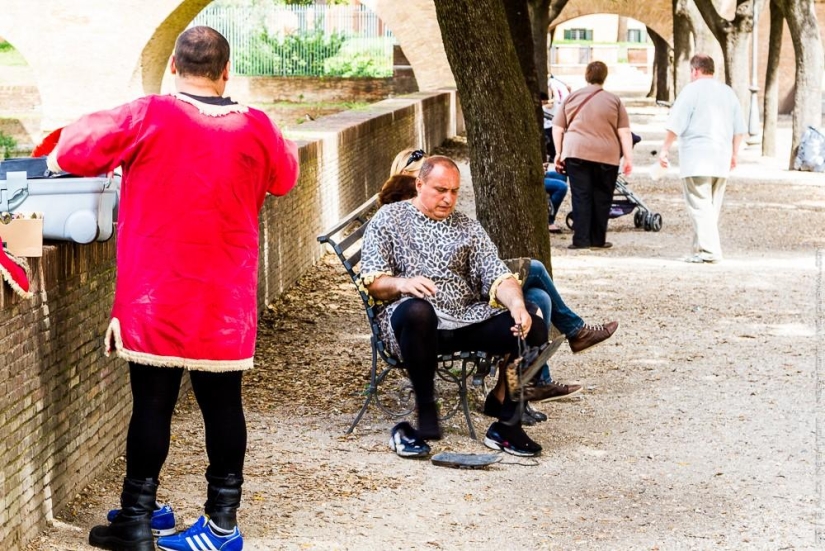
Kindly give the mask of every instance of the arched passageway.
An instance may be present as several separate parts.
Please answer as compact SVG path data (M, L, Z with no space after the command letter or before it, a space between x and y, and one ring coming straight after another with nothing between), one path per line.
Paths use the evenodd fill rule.
M608 74L607 87L629 92L646 93L650 90L652 81L655 49L648 35L648 28L644 23L631 18L614 14L590 14L566 20L552 26L549 31L553 40L548 40L549 48L548 63L553 74L573 87L584 86L584 69L589 62L598 60L608 64Z

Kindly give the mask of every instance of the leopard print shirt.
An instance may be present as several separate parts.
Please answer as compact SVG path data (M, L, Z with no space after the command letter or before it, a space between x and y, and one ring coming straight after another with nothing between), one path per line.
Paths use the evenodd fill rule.
M439 320L438 329L455 329L483 321L507 311L494 300L489 299L502 279L514 276L499 258L497 249L479 223L458 212L441 221L431 219L421 212L408 200L385 205L374 215L365 233L362 250L360 277L363 289L381 275L411 278L417 276L427 277L436 284L437 294L426 299L433 305ZM391 302L381 304L375 309L381 335L390 352L400 357L399 350L390 322L393 313L400 304L411 297L403 296Z

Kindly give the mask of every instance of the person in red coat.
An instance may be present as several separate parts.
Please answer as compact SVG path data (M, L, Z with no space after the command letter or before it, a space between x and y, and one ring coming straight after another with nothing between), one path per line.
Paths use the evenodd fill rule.
M257 284L259 241L258 215L267 194L284 195L296 185L299 169L296 145L284 138L265 113L222 97L229 77L229 43L215 30L204 26L187 29L177 39L171 65L178 93L144 97L113 109L90 114L63 128L48 159L49 169L84 176L98 175L122 166L117 245L117 279L111 321L105 336L107 353L113 349L128 362L133 405L126 446L126 470L120 510L110 514L111 524L92 528L90 544L107 550L154 550L151 531L160 471L168 454L172 416L184 370L188 370L195 395L203 414L208 458L206 515L184 534L160 538L161 549L189 549L186 538L209 540L214 548L238 550L243 547L235 516L240 500L247 431L241 401L242 372L253 366L257 324Z

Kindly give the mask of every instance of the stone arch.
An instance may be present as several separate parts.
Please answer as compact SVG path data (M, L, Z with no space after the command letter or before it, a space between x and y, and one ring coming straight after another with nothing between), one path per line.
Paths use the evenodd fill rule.
M408 0L401 2L394 0L362 0L362 3L372 9L392 31L412 67L420 90L432 90L442 88L454 88L456 84L444 49L433 0Z
M410 59L421 90L455 86L443 47L432 0L408 0L400 10L391 0L363 0L363 4L376 13L381 20L392 30L398 41ZM155 29L142 50L131 83L144 93L157 93L161 91L161 87L175 39L203 9L214 0L173 0L176 5L166 18Z
M161 92L161 85L176 38L191 22L212 0L186 0L175 7L173 11L158 25L142 50L131 82L145 94Z
M629 17L642 23L654 30L660 36L672 46L672 8L671 3L658 0L647 2L617 2L613 0L570 0L560 15L551 23L551 29L557 25L585 15L606 14L612 14Z

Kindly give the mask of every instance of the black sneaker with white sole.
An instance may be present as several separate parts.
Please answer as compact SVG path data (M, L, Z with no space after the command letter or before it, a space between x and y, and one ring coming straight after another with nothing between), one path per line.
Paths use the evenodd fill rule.
M537 455L542 451L542 447L531 439L529 437L519 425L509 426L499 422L494 422L489 428L485 436L484 444L488 447L492 449L503 451L512 455L524 457L532 457Z
M391 431L391 435L389 443L391 450L401 457L410 458L425 457L431 453L431 449L429 445L419 437L417 433L408 422L400 422Z

